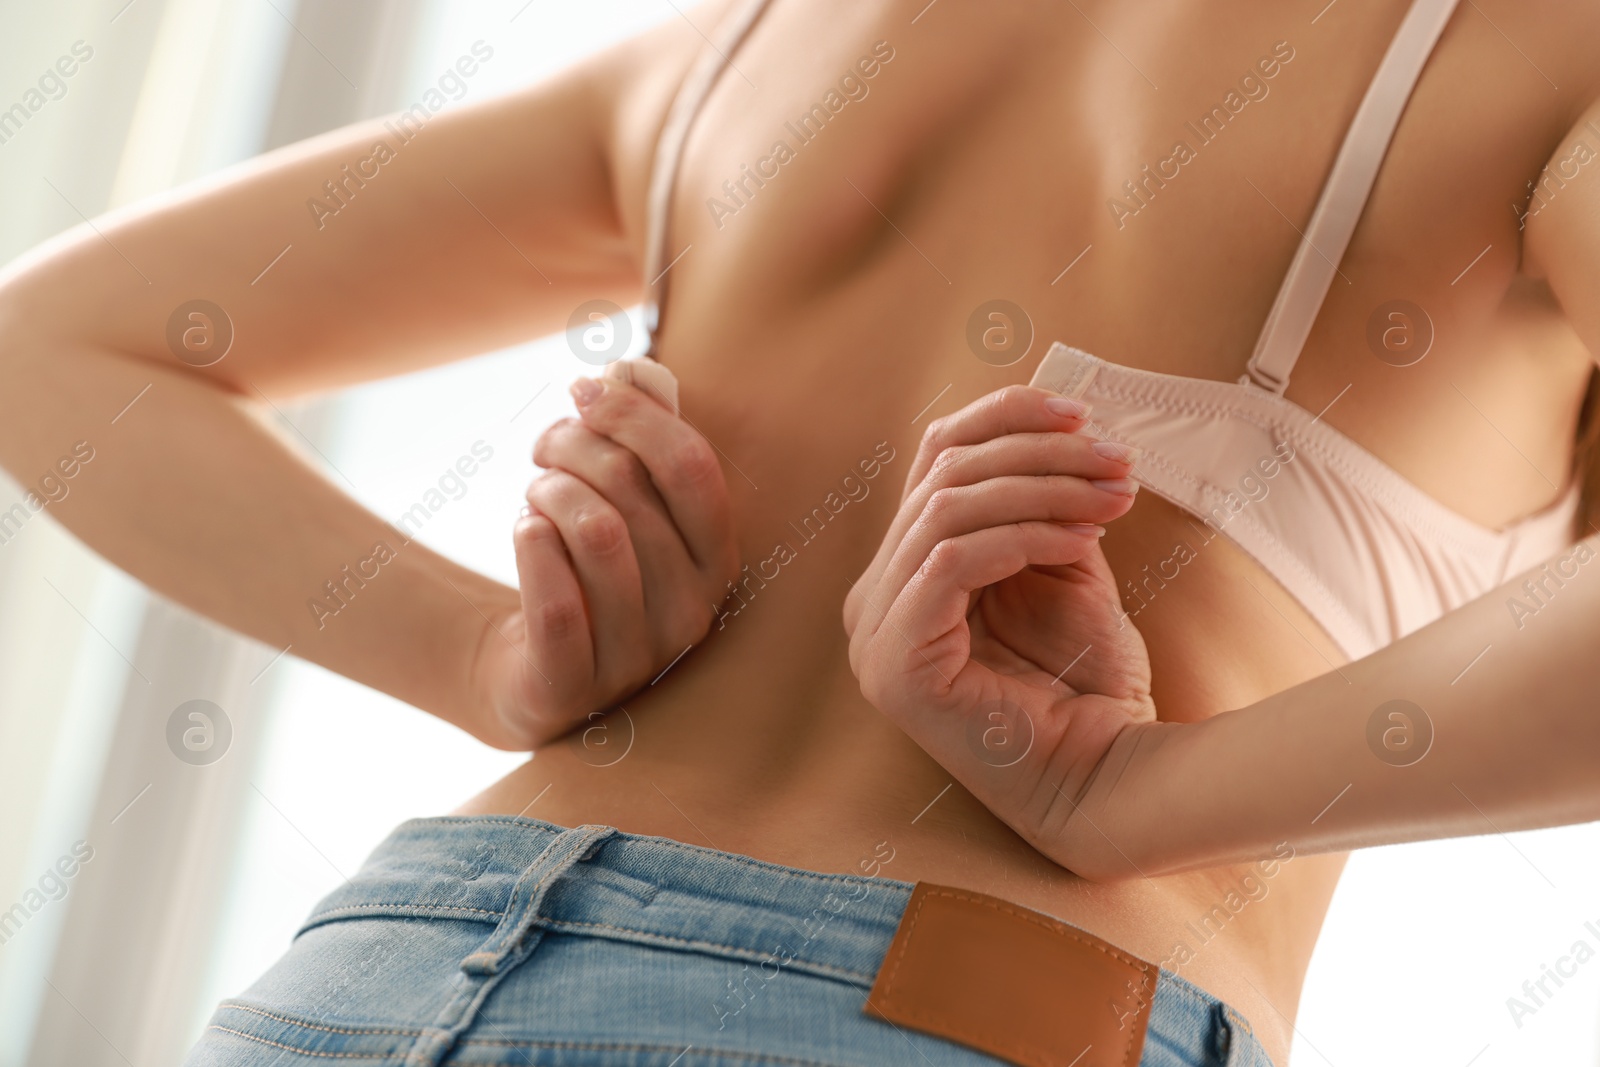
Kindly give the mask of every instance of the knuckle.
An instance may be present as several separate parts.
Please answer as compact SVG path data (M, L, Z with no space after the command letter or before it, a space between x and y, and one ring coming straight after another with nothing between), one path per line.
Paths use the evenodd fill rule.
M542 466L541 457L547 457L552 450L558 448L563 440L569 436L579 423L571 417L562 417L551 424L536 438L532 451L532 460Z
M556 481L560 476L560 472L548 471L533 479L528 485L524 494L526 500L532 505L540 507L541 503L548 504L553 503L556 486Z
M991 395L997 436L1011 433L1016 427L1027 424L1027 412L1038 403L1033 395L1035 390L1027 386L1015 384L1001 388Z
M951 487L942 487L934 491L929 497L924 507L923 518L925 522L933 523L946 517L951 510L959 504L961 494L958 489Z
M609 556L617 554L627 542L626 525L619 514L613 510L596 507L584 507L574 514L572 521L573 536L581 548L590 554L598 556Z
M922 440L925 445L930 445L937 449L945 447L944 443L953 439L955 427L959 424L955 415L945 415L933 420L928 426L923 435Z
M528 490L531 493L536 491L548 497L552 497L569 489L575 481L574 477L568 472L559 468L552 467L541 471L530 483Z
M961 542L954 539L946 539L937 543L929 553L923 569L929 577L946 577L959 569L966 555L966 551Z
M624 448L619 447L606 451L599 460L599 468L600 476L608 486L636 494L642 491L648 484L649 480L641 462L633 453Z
M535 512L518 519L513 528L513 534L515 541L524 546L531 546L538 542L559 538L559 534L552 522L543 513Z
M575 599L560 598L543 601L538 606L536 624L538 634L546 640L557 641L570 637L582 630L586 631L587 623L581 603Z
M690 488L704 488L715 484L722 478L720 462L707 441L696 433L668 450L667 462L675 478Z
M957 446L949 446L941 449L935 456L928 475L929 479L940 484L947 484L953 481L956 470L966 457L968 449Z

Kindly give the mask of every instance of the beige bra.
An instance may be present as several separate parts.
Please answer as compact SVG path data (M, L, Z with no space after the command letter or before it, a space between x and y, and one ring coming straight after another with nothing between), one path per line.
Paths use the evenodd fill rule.
M1215 533L1228 537L1286 588L1352 659L1368 655L1570 546L1581 488L1576 481L1556 504L1501 531L1481 525L1439 503L1360 445L1282 395L1358 222L1406 103L1458 0L1414 0L1358 109L1243 376L1237 383L1162 374L1121 366L1058 342L1049 349L1032 382L1092 403L1095 433L1143 452L1134 474L1147 488L1203 521L1201 544L1125 578L1124 605L1136 615ZM648 246L651 292L646 317L653 347L670 268L667 252L668 211L687 129L721 70L771 0L748 0L717 47L705 52L684 82L664 126L652 176Z

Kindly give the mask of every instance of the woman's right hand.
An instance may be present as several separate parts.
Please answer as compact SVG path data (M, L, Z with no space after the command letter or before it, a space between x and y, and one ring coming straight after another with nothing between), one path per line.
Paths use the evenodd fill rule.
M572 389L580 414L554 423L537 440L532 459L546 470L527 489L528 510L513 528L522 607L508 618L491 620L473 673L491 722L481 735L493 745L514 750L532 749L563 734L647 684L707 633L739 565L725 477L714 449L696 429L636 386L608 378L579 380Z
M1115 741L1155 722L1148 654L1137 630L1127 623L1112 573L1100 550L1097 525L1124 516L1133 504L1132 452L1083 434L1086 410L1043 390L1014 386L990 394L930 426L908 475L906 492L876 559L854 586L843 611L852 664L864 696L1026 841L1066 867L1098 863L1097 843L1078 834L1077 801L1099 773Z

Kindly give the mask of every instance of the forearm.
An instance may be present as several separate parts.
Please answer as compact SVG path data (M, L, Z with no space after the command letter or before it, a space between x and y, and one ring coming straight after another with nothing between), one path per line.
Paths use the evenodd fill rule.
M432 553L361 507L303 457L270 420L270 408L191 375L35 328L13 317L0 323L0 463L35 496L0 517L0 540L20 536L37 503L97 552L159 593L258 640L396 696L482 736L479 702L471 695L471 667L489 617L515 612L517 593ZM83 441L72 477L65 478L58 463Z
M25 485L35 485L81 442L94 453L44 508L90 546L156 591L248 635L395 695L504 746L522 743L479 721L483 700L471 696L473 657L520 606L517 594L415 544L349 499L343 482L307 460L308 449L271 409L285 399L472 356L560 327L579 302L605 295L626 303L639 289L638 269L617 214L606 149L620 67L604 55L538 86L445 109L402 140L395 120L372 120L269 153L166 195L128 205L65 232L0 269L0 464ZM214 304L233 343L215 357L174 347L183 307L198 298ZM40 509L26 506L9 521L0 513L0 543ZM374 176L379 144L392 152Z
M1307 853L1564 824L1600 818L1600 716L1595 716L1595 694L1600 685L1600 536L1566 556L1568 564L1527 574L1368 658L1239 710L1196 724L1163 724L1131 732L1113 748L1096 782L1086 791L1080 837L1092 857L1084 865L1090 877L1153 875L1269 856L1280 841ZM1535 600L1523 587L1531 576L1542 585ZM1537 611L1512 612L1513 599Z
M1600 561L1600 534L1588 538L1563 567L1538 568L1371 656L1246 708L1193 725L1161 724L1124 733L1066 823L1072 843L1063 853L1084 855L1081 874L1110 879L1268 857L1280 841L1308 853L1600 819ZM1578 338L1600 355L1600 184L1573 182L1560 198L1527 214L1522 270L1548 283ZM1548 163L1556 169L1600 122L1600 100L1577 118ZM1410 729L1410 752L1386 747L1383 740L1402 741Z

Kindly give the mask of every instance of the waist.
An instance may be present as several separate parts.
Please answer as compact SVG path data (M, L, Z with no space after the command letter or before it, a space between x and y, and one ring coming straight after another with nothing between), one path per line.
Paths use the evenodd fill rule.
M905 885L922 880L994 895L1078 926L1232 1004L1256 1024L1260 1041L1281 1063L1305 971L1342 862L1338 857L1293 857L1266 865L1219 869L1106 885L1085 882L1035 852L898 732L888 731L870 707L851 708L859 728L847 727L836 706L818 711L815 730L827 743L791 746L793 761L761 764L720 758L717 742L736 726L729 721L713 731L681 720L676 707L636 708L631 720L605 729L627 731L586 746L577 735L545 751L461 809L461 813L538 818L565 825L604 823L626 831L814 872L872 872ZM759 724L760 704L747 697L742 708L746 731L778 733L784 724Z
M1259 1025L1264 1044L1281 1060L1312 947L1343 861L1302 856L1269 868L1227 868L1111 885L1086 884L1026 845L863 699L850 667L836 610L848 577L864 564L834 545L820 544L799 565L809 572L771 582L661 679L606 717L584 725L463 807L459 814L524 815L564 825L599 823L811 870L848 871L880 841L893 849L890 877L975 889L1060 918L1169 969L1240 1008ZM1219 539L1142 607L1136 621L1151 648L1162 718L1197 718L1265 696L1327 670L1330 663L1311 645L1316 624L1295 618L1296 607L1248 558ZM1118 574L1133 574L1189 524L1179 511L1155 499L1140 502L1106 537L1106 552ZM1196 611L1207 618L1228 617L1229 626L1196 628Z

